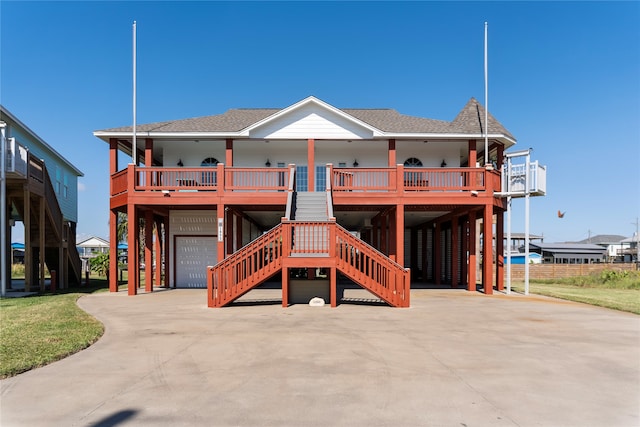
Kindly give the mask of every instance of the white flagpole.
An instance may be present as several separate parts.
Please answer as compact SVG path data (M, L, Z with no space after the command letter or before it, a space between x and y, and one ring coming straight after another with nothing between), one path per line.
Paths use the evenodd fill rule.
M484 63L485 85L485 118L484 122L485 142L484 146L485 158L485 169L489 164L488 141L488 24L489 23L485 22L484 43Z
M137 166L137 152L136 119L136 109L137 111L136 102L137 102L136 97L136 43L136 21L134 21L133 26L133 128L132 151L132 163Z

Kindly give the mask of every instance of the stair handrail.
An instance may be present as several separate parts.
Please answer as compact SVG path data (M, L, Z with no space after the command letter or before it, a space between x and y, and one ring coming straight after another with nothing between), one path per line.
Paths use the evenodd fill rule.
M410 270L405 268L362 240L354 236L342 226L336 224L335 243L337 268L343 273L391 305L399 307L409 307L410 299Z
M283 228L281 223L241 248L214 266L207 267L208 307L221 307L233 301L263 282L282 269L282 260L286 255L283 243Z
M294 199L293 196L295 189L295 164L289 164L289 178L288 187L287 202L285 214L285 219L289 220L291 217L292 208Z
M82 262L79 255L76 245L76 233L75 226L70 223L69 222L69 226L67 242L68 256L70 264L77 280L78 285L82 283ZM69 281L69 277L67 275L66 280Z
M45 185L44 192L45 198L47 202L48 210L53 225L58 237L62 240L63 237L62 232L63 232L62 227L63 217L55 191L47 170L46 165L43 161L43 169L44 187Z
M332 174L332 164L328 163L326 166L326 187L327 209L327 215L329 219L335 219L334 215L332 201L332 189L331 184L332 178L331 180Z

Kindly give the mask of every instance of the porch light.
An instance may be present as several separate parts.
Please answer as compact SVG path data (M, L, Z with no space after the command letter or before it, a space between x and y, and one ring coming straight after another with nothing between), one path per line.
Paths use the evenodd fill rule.
M271 163L269 159L267 159L265 165L267 167L271 167Z
M358 161L356 160L358 159L354 159L353 166L354 167L358 167L359 165Z
M183 167L183 163L181 159L180 158L177 164L177 166L182 167Z
M446 167L447 165L446 161L443 159L441 165L439 166L443 167Z

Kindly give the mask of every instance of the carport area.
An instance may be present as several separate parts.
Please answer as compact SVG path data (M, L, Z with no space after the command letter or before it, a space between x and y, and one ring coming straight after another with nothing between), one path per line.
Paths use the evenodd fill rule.
M45 367L1 381L1 426L106 425L203 426L633 426L640 425L640 316L545 297L478 293L446 289L412 289L411 309L398 309L376 304L343 304L335 308L296 304L284 310L273 297L275 289L255 290L233 306L214 310L206 308L206 289L171 289L130 297L123 293L103 293L82 297L78 304L105 324L106 335L87 350Z

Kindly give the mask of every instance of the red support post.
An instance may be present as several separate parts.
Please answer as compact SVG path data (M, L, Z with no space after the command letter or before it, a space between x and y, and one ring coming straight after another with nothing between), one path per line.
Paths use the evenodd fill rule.
M468 263L467 254L469 250L469 222L468 217L465 217L462 222L461 227L462 235L461 244L462 248L461 271L460 282L461 280L461 286L466 287L468 286L468 273L469 267Z
M442 230L441 223L437 222L434 231L434 236L433 240L434 244L434 281L437 285L441 284L442 268L442 263L443 255L441 248L441 238Z
M428 279L428 275L427 273L429 260L428 255L429 251L428 244L428 229L425 224L422 228L422 258L421 262L422 274L422 282L427 284Z
M396 207L395 218L395 228L394 233L396 237L395 240L395 246L396 262L403 266L405 265L404 254L404 205L399 203Z
M288 307L288 303L289 281L289 268L287 267L283 267L282 270L282 307L284 308Z
M477 280L476 276L477 260L476 249L477 251L476 240L476 212L472 210L469 214L469 225L468 248L469 255L468 268L468 274L467 291L476 291L476 284Z
M458 278L459 262L459 228L458 217L453 217L451 225L452 229L451 236L451 274L452 279L451 282L451 287L454 288L458 286L459 276Z
M139 281L139 265L137 249L138 223L138 217L136 205L132 203L129 203L127 208L128 224L127 238L128 242L128 257L127 266L128 278L128 295L136 295ZM130 170L133 169L132 165L129 165ZM133 174L131 174L129 179L132 179Z
M396 163L396 140L394 139L389 139L388 142L388 166L391 167L395 167Z
M493 217L492 213L493 207L491 204L487 204L484 209L483 232L483 257L482 262L483 270L482 268L484 290L485 294L489 295L493 293L493 220L492 222Z
M337 307L337 278L336 269L335 267L331 267L330 269L329 267L330 277L330 301L331 307Z
M153 212L149 210L145 212L144 223L144 251L145 273L145 292L153 292L153 278L154 280L153 271Z
M109 225L110 234L109 249L110 256L109 261L109 292L118 292L118 252L117 247L119 242L117 240L118 212L114 210L110 210ZM88 274L87 276L87 285L88 283Z
M307 144L307 155L308 177L308 186L307 191L311 192L315 191L315 140L309 137Z
M233 165L233 139L226 139L225 163L225 164L232 168Z
M496 285L498 291L504 291L504 213L505 212L501 211L496 214L497 218L496 223Z

